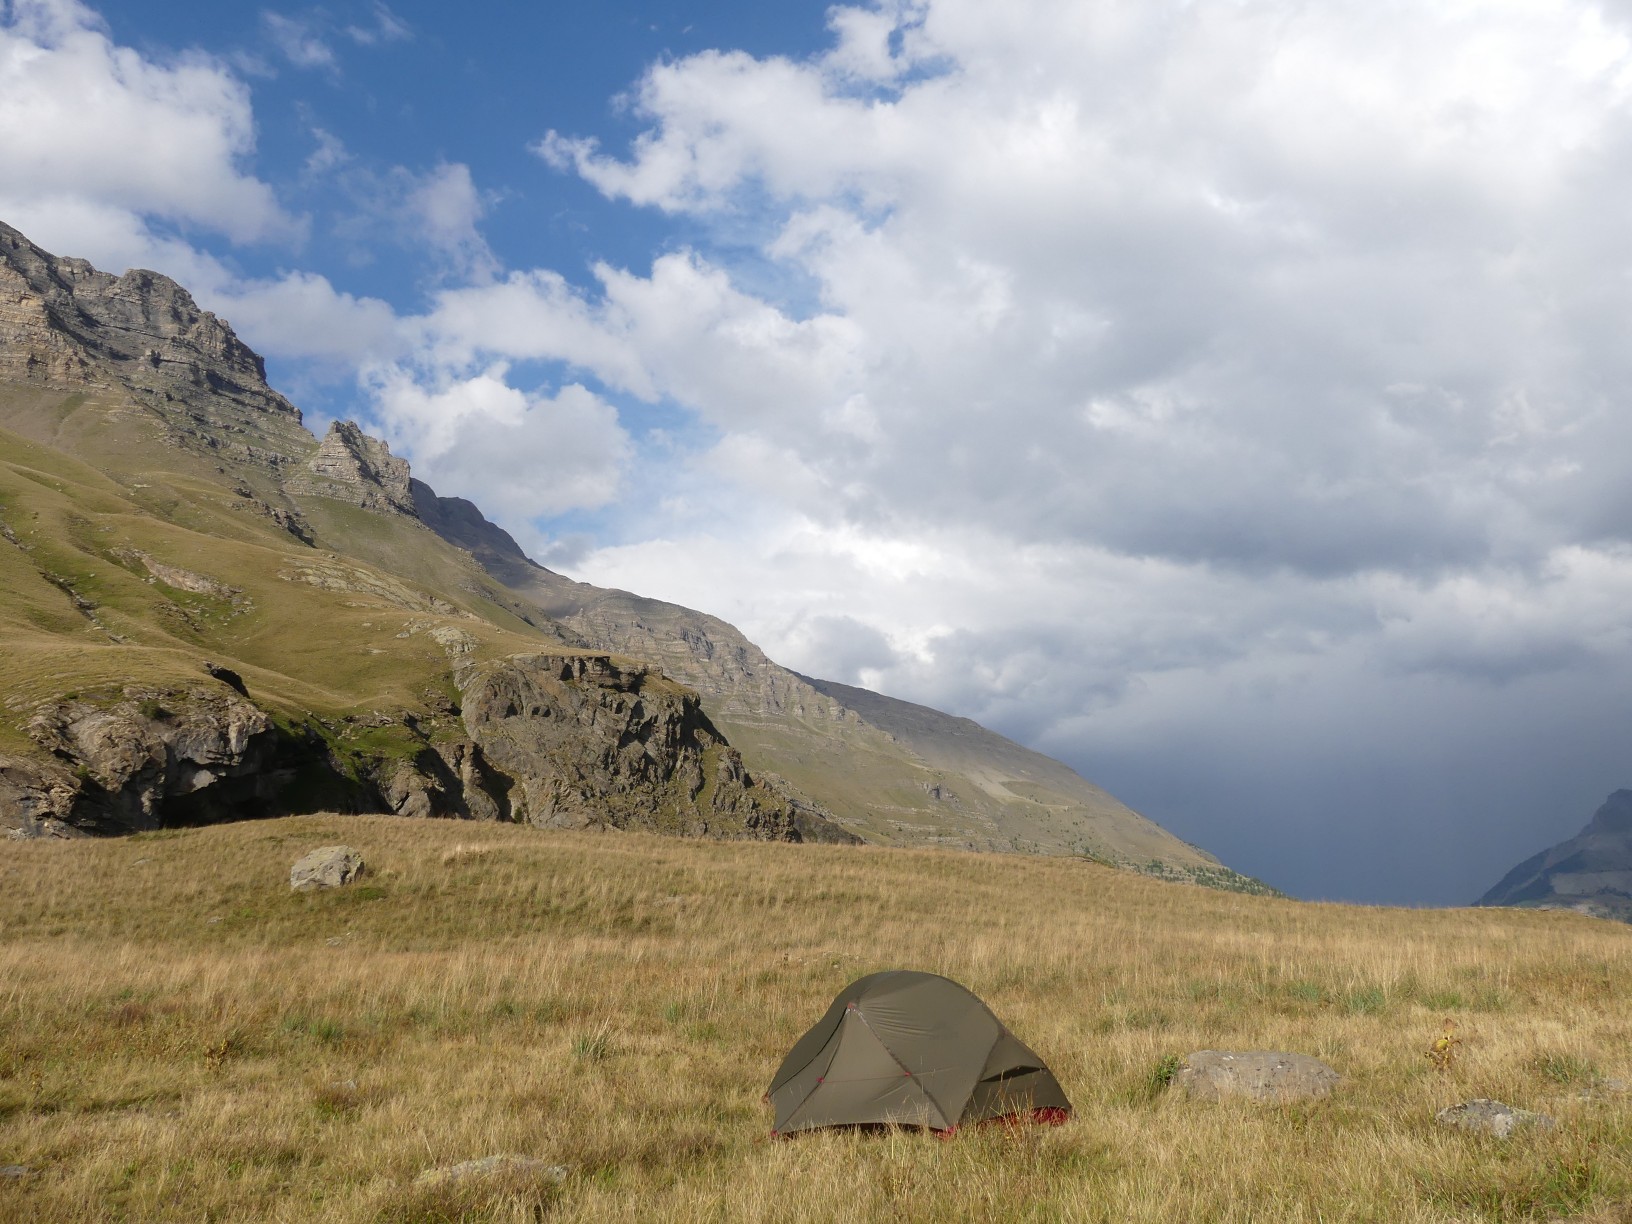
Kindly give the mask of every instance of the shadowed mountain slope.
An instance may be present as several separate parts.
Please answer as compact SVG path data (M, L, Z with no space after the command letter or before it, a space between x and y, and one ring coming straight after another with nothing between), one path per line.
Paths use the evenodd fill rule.
M1482 906L1521 906L1533 908L1566 908L1632 922L1632 790L1622 789L1612 793L1579 834L1520 863L1476 903Z

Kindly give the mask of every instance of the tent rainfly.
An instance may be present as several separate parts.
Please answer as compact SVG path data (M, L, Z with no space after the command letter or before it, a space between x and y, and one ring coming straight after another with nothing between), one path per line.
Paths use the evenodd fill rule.
M895 969L863 977L842 990L820 1021L799 1039L778 1069L767 1095L775 1111L773 1135L829 1126L884 1124L920 1126L944 1132L987 1119L1024 1117L1043 1122L1064 1122L1072 1108L1054 1076L1035 1053L1011 1034L978 997L944 976Z

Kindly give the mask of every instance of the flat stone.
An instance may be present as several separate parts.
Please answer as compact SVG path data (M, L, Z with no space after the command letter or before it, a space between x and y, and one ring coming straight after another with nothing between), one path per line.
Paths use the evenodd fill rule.
M336 845L318 848L305 855L293 865L290 875L290 889L302 891L340 887L351 883L367 869L360 853L349 846Z
M1329 1094L1342 1078L1337 1072L1319 1060L1303 1054L1273 1051L1226 1051L1204 1050L1188 1054L1170 1080L1170 1087L1194 1099L1219 1100L1230 1098L1280 1102L1320 1098Z
M495 1155L448 1166L426 1170L417 1176L414 1185L419 1186L432 1186L484 1179L501 1175L527 1177L542 1181L560 1182L566 1180L571 1171L569 1166L551 1163L543 1159L514 1155Z
M1552 1130L1558 1125L1554 1119L1544 1114L1513 1107L1492 1099L1478 1098L1440 1110L1435 1119L1442 1125L1470 1132L1505 1139L1519 1129L1530 1128Z
M18 1165L2 1165L0 1169L0 1178L7 1179L20 1179L34 1174L36 1170L26 1166Z

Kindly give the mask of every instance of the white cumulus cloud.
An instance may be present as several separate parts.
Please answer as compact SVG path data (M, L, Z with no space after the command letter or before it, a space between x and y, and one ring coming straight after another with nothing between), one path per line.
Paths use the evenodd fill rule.
M78 227L96 208L205 226L238 241L285 239L298 235L302 224L282 210L270 187L247 170L254 147L254 125L248 89L216 60L190 52L161 63L112 42L97 15L73 0L14 0L0 8L0 165L0 209L13 218L33 213L35 240L84 255L98 247L96 230ZM67 209L60 222L51 221L58 206Z
M443 495L465 496L499 519L521 529L536 516L604 505L616 496L632 448L613 407L578 384L569 384L553 394L526 394L507 384L502 364L467 378L433 378L427 386L401 367L381 367L369 376L375 414L394 450L412 455L416 474Z

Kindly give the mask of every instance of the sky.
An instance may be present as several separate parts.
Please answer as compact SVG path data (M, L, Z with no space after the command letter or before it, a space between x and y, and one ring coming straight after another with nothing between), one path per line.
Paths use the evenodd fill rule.
M268 359L269 375L318 428L346 416L387 439L440 494L470 497L544 563L575 578L672 600L731 620L785 666L963 714L1058 758L1227 864L1302 897L1413 905L1469 904L1521 859L1577 831L1611 790L1632 785L1632 223L1632 7L1584 0L915 0L461 5L335 0L321 6L0 0L0 217L52 252L172 274Z

